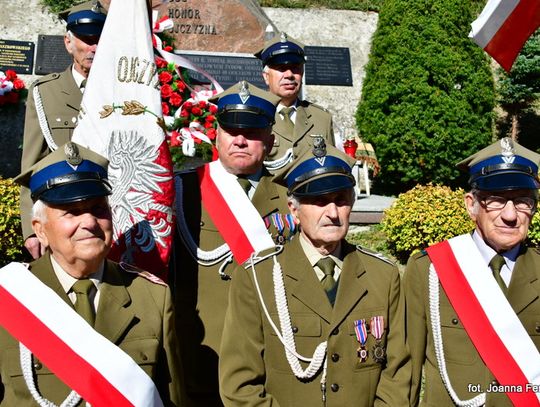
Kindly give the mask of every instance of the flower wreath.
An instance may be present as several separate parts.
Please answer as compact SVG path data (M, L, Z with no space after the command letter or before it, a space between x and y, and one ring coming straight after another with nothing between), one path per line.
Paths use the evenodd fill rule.
M27 90L24 81L19 78L14 70L6 70L5 73L0 70L0 109L4 106L14 105L18 105L19 102L23 102L27 95Z

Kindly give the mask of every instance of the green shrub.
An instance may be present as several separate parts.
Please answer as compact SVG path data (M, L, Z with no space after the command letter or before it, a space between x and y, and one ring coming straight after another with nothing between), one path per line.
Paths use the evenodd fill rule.
M75 4L81 3L83 1L81 0L41 0L41 3L49 8L50 12L53 14L57 14L71 7Z
M4 179L0 178L0 267L1 267L12 261L23 261L23 254L22 250L23 244L19 205L19 186L14 183L12 179Z
M533 217L530 225L528 233L528 237L529 243L535 246L539 246L540 244L540 211L537 211Z
M381 7L377 31L374 36L360 103L356 115L358 128L363 140L374 145L382 169L373 187L378 192L394 194L408 190L417 184L438 183L454 187L464 185L465 177L460 175L454 164L491 143L494 99L494 84L487 58L483 51L467 37L474 16L472 10L476 3L451 0L386 0Z
M382 223L382 227L387 236L389 249L400 261L404 262L412 254L431 245L461 234L468 233L474 229L474 223L470 219L466 210L463 198L465 191L461 189L453 190L446 186L436 186L429 184L425 186L418 185L405 193L400 194L392 206L385 211Z

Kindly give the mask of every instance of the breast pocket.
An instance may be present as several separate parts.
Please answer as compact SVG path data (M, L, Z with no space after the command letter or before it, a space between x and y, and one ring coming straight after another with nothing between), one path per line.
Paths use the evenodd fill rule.
M440 306L440 313L441 328L442 336L442 340L445 358L446 361L465 365L471 365L476 363L478 356L477 352L455 311L451 306Z
M160 345L158 339L154 337L146 337L144 338L139 338L131 339L120 344L119 347L133 359L150 377L154 377L155 370L158 361Z
M293 335L297 351L302 355L308 357L312 356L316 348L322 341L322 327L320 318L318 316L306 313L291 313L290 318ZM292 372L285 355L285 349L281 341L269 323L265 323L265 331L268 332L266 343L266 355L272 356L265 356L265 362L268 367L277 371L286 372ZM281 330L278 314L270 314L275 325ZM308 365L302 362L304 370Z
M76 113L69 115L54 115L51 117L47 117L47 119L50 129L55 142L58 146L62 145L70 141L72 135L77 123L77 117Z
M386 343L388 324L387 317L388 313L386 308L381 307L362 310L358 310L349 316L346 322L349 335L349 339L351 350L351 354L355 355L354 359L354 369L359 370L384 365L386 362ZM359 340L355 327L357 321L365 321L367 337L364 345L362 346ZM381 325L376 327L373 318L375 317L383 317L378 320ZM365 356L365 360L361 359Z

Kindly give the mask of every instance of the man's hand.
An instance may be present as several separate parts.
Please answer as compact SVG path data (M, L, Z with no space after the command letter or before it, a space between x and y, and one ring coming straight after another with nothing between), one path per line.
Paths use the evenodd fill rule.
M44 254L45 248L41 245L39 240L37 237L33 236L28 238L27 238L24 244L25 247L34 259L36 259L40 257L40 256Z

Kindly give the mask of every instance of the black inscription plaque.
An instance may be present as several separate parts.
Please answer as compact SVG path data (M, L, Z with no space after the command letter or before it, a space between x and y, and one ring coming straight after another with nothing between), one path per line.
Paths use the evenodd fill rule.
M57 35L39 35L38 38L35 69L35 74L42 75L51 73L64 71L73 61L71 55L67 52L65 48L63 36Z
M9 40L4 40L0 39L0 71L12 70L19 74L32 74L34 55L34 42L28 42Z
M309 85L353 86L351 65L349 48L336 47L305 46L306 61L305 76L305 83Z
M233 85L241 80L245 80L263 89L267 89L262 76L262 65L260 60L254 57L229 55L214 55L193 53L185 54L179 54L189 60L215 78L220 85L225 89ZM210 82L204 76L190 70L189 73L191 78L204 83Z

